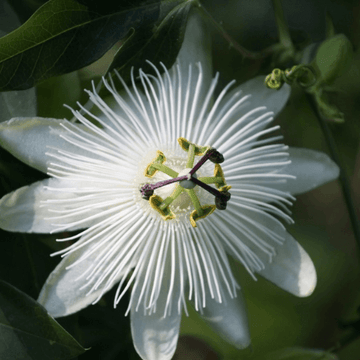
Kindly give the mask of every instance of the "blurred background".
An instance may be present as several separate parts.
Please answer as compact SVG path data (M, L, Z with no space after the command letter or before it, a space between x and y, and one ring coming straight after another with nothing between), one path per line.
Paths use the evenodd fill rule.
M271 352L293 347L332 351L340 360L360 360L360 327L357 337L352 327L345 324L359 320L360 292L360 257L339 183L335 181L298 197L293 207L294 224L287 229L302 245L314 261L318 275L317 289L309 298L296 298L258 276L256 283L238 263L232 261L232 267L242 287L248 306L252 343L251 349L238 350L221 339L205 325L195 311L190 311L190 317L183 316L178 349L174 359L202 360L267 359ZM331 17L336 33L344 33L353 46L354 56L346 71L334 81L330 99L344 115L345 123L329 123L347 175L350 179L357 212L360 217L360 155L359 151L360 125L360 2L351 0L283 0L283 9L293 42L298 49L324 41L326 33L326 13ZM128 302L124 299L115 311L112 306L114 291L110 291L98 304L59 321L84 347L92 349L77 358L81 360L92 359L110 360L117 359L138 359L131 340L129 319L123 316ZM0 231L0 277L4 280L36 299L42 284L61 258L48 256L53 251L55 236L14 234ZM203 0L202 5L234 40L250 51L259 51L277 42L278 36L272 0L232 0L227 1ZM62 104L76 107L76 101L85 102L87 98L82 88L89 87L90 80L102 75L114 53L114 48L95 64L75 72L46 80L28 93L23 116L34 115L59 118L69 117L70 113ZM303 90L294 84L290 100L276 121L281 126L285 144L329 152L324 136ZM220 72L219 90L234 78L241 83L257 75L267 75L276 66L285 69L293 64L278 64L271 58L261 61L245 58L231 46L209 21L212 37L213 69ZM40 179L44 176L21 163L5 151L1 151L1 195ZM17 27L26 17L18 19L6 0L0 0L0 35L4 35ZM1 105L5 95L0 95L0 113L4 121L8 115ZM40 4L41 0L34 0L29 7L29 15ZM282 357L288 359L320 359L320 357ZM21 1L8 1L16 9Z

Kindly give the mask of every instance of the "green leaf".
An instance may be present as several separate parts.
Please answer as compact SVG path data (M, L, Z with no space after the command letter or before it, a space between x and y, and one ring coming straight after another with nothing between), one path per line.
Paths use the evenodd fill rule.
M109 69L109 71L117 69L125 81L128 81L132 67L143 69L145 73L152 72L152 67L145 61L148 60L158 66L160 61L169 69L175 61L183 41L189 12L193 3L191 2L183 2L168 12L163 3L160 11L167 14L156 26L150 25L144 26L136 30L132 29L132 33L121 47L116 55L114 60Z
M35 116L37 106L35 89L34 88L24 91L4 92L0 94L0 122L11 119L12 117L31 116ZM12 29L21 25L15 13L9 5L4 0L0 0L0 8L2 8L2 12L0 14L0 37L5 36Z
M62 360L71 359L83 353L85 349L53 319L41 305L31 298L5 282L0 280L0 358L3 360L12 360L16 359L27 360L37 360L41 359Z
M319 47L315 58L314 63L317 67L321 74L322 80L328 84L332 84L336 78L340 76L344 73L349 69L354 56L353 51L352 45L349 39L343 34L338 34L333 37L324 41Z
M155 24L167 15L162 9L169 11L185 0L164 0L163 3L167 6L160 6L160 0L134 0L130 1L118 0L49 0L34 13L29 20L20 27L0 40L0 91L26 89L49 77L74 71L90 64L98 59L118 41L128 34L130 29L147 28Z
M17 14L22 23L24 23L40 6L44 4L47 0L7 0L7 1L15 11Z
M337 360L337 356L329 352L321 350L308 349L302 348L285 348L287 349L282 349L271 353L266 355L262 355L261 360ZM260 360L259 358L255 360Z

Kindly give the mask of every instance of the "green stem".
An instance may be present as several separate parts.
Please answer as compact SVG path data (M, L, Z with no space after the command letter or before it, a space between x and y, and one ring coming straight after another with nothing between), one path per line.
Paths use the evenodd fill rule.
M168 175L173 178L174 178L178 177L178 173L165 165L158 163L152 163L151 166L164 173Z
M235 41L223 28L212 16L204 7L204 6L199 4L199 7L201 10L219 32L229 43L232 47L236 50L245 58L254 59L259 60L257 59L262 59L266 57L273 52L271 47L267 48L264 50L260 52L253 52L248 50Z
M188 152L188 157L187 161L186 168L193 168L194 164L195 152L195 146L194 144L190 144Z
M350 183L347 176L341 161L337 148L335 141L329 128L325 120L324 120L319 112L313 96L307 93L308 100L313 110L317 116L318 121L326 140L331 156L335 163L339 166L340 170L339 180L341 184L343 195L345 200L349 215L353 230L354 236L360 251L360 226L358 218L356 212L354 203L352 197Z
M177 185L175 189L171 195L167 197L159 207L162 211L163 210L168 206L183 192L184 188L183 188L179 185Z
M284 15L283 9L282 7L281 0L272 0L273 5L274 9L276 24L278 29L279 39L280 43L284 45L287 48L293 48L293 45L290 34Z
M194 190L192 189L185 189L188 194L199 217L203 215L204 212L202 208L198 198L196 195Z

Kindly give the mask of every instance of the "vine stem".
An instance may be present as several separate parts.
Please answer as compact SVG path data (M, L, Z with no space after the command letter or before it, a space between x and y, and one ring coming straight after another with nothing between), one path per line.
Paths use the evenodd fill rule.
M272 2L273 4L276 22L276 23L278 30L279 37L280 43L282 43L285 47L289 48L293 48L293 45L288 27L285 18L281 2L281 0L273 0Z
M234 49L240 53L243 57L256 60L263 59L270 55L277 48L277 44L269 47L259 52L253 52L245 48L233 39L224 29L212 16L204 7L203 5L198 3L198 6L205 15L219 32L229 43Z
M340 171L339 179L341 184L343 195L345 200L349 215L352 226L353 232L359 249L360 251L360 227L359 220L356 213L355 206L352 198L351 187L338 152L336 144L331 132L325 120L324 120L319 112L314 99L311 94L307 93L306 95L311 106L316 115L319 124L325 137L332 158L339 167Z

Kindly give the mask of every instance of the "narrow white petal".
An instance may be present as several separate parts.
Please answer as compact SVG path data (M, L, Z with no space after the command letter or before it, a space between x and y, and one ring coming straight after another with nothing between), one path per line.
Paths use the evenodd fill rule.
M233 112L231 123L242 117L248 112L253 109L261 107L265 107L267 111L273 112L274 117L276 117L284 107L288 100L291 92L291 87L286 84L279 90L277 91L267 88L264 84L264 76L258 76L236 87L224 98L223 103L225 103L236 93L241 93L241 96L252 95L247 102L248 106L241 106Z
M301 246L290 234L286 233L286 236L284 244L276 247L276 255L271 263L266 263L264 269L257 272L262 276L275 284L281 288L299 297L305 297L311 295L315 288L317 280L316 270L311 259L304 249Z
M104 288L107 284L104 281L101 286L88 294L93 285L93 282L89 283L85 275L97 260L98 253L94 253L76 265L67 269L67 267L71 265L82 256L86 255L93 244L90 244L81 248L67 256L62 260L49 276L44 285L39 295L38 302L44 306L53 317L60 317L69 315L81 310L95 301L103 292ZM112 281L112 285L116 284L120 280L124 273L123 271ZM97 277L101 276L100 272ZM107 289L110 290L111 286Z
M273 186L278 189L283 191L287 191L294 195L303 193L314 189L326 183L338 178L339 174L339 168L326 154L314 150L290 147L289 151L291 163L285 167L283 171L291 175L296 176L296 179L290 179L284 184L274 184Z
M179 275L178 268L179 264L175 263L171 259L174 255L175 248L175 242L167 248L166 258L164 259L165 265L163 273L163 279L160 292L158 294L155 311L150 313L144 306L138 306L138 298L141 302L141 296L143 289L148 285L143 283L146 278L146 271L145 266L137 280L138 286L134 286L133 292L131 296L131 328L132 336L135 348L142 359L147 360L170 360L175 352L178 339L181 317L181 308L178 310L178 301L181 290L179 286ZM175 286L173 289L173 278L172 273L175 277ZM176 265L176 270L172 267ZM167 314L167 309L171 310Z
M240 349L248 347L251 342L247 312L246 303L241 291L237 291L237 297L231 298L226 292L224 295L223 302L219 303L210 298L210 294L208 294L207 306L202 309L201 317L207 324L225 340L234 346Z
M56 232L66 230L74 230L86 228L107 218L110 214L103 211L107 208L108 204L105 200L112 196L111 192L107 194L101 191L101 188L98 183L98 196L94 192L92 195L82 194L81 190L85 191L89 183L81 182L74 183L69 181L50 178L19 189L4 196L0 201L0 227L5 230L17 232L40 233ZM127 199L122 198L113 200L119 205ZM92 192L87 190L88 193Z
M212 77L211 45L211 37L207 25L197 10L194 9L190 12L184 37L184 41L178 55L176 64L179 64L182 77L181 81L183 85L186 85L188 81L189 68L189 64L193 64L200 62L202 67L203 79L202 87L200 97L200 104L204 100L210 84ZM197 81L197 77L193 76L191 81L190 88L195 90Z
M50 158L47 154L51 145L52 148L65 149L74 154L90 154L81 148L66 141L63 137L67 135L68 131L63 128L62 124L68 124L68 121L62 120L43 118L14 118L0 124L0 142L1 146L10 152L21 161L41 171L46 173ZM74 127L84 130L83 126L77 125L71 125ZM91 157L97 157L93 153Z

